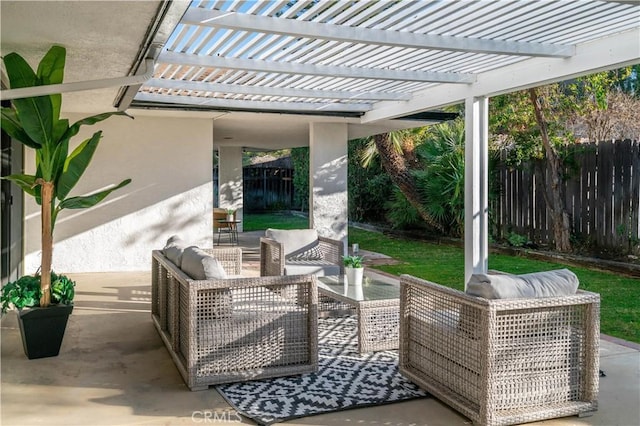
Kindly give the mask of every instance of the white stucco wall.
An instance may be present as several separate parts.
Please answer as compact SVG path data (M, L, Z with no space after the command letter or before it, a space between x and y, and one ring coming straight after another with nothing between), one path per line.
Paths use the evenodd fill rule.
M218 207L228 209L232 209L236 210L235 219L241 221L238 225L238 231L242 233L243 227L243 205L244 201L243 194L243 166L242 162L243 156L243 147L230 146L222 146L218 148L220 161L218 166L219 176L219 194Z
M53 269L59 272L143 271L150 269L152 249L161 249L170 235L177 234L187 241L205 247L212 246L212 120L201 118L161 118L140 116L133 120L123 117L114 117L93 126L85 126L73 140L71 150L95 131L103 130L103 137L91 164L71 195L89 194L130 177L133 183L113 193L97 206L87 210L63 210L59 215L54 234ZM40 209L30 196L25 201L25 273L33 273L40 265ZM33 151L27 150L25 154L25 166L32 174L34 167ZM68 114L70 121L75 122L84 116Z
M342 123L311 123L309 142L310 151L309 184L310 188L309 201L309 211L310 227L316 229L320 235L342 241L346 250L348 239L348 193L347 188L348 172L347 125Z

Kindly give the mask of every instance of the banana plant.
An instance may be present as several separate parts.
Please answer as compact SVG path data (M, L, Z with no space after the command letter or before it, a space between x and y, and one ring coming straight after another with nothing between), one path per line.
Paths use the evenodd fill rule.
M87 117L71 125L68 119L60 118L62 94L54 94L41 96L13 99L11 107L1 107L1 127L9 136L35 151L36 171L34 175L22 174L10 175L2 178L14 182L28 194L32 196L41 207L42 258L40 268L41 286L40 307L47 307L51 302L51 266L53 246L53 232L56 219L61 210L89 208L99 203L112 192L129 184L131 180L127 179L106 189L88 195L76 196L68 196L87 168L100 141L103 132L98 131L81 143L69 154L69 140L77 134L83 125L93 125L114 115L128 115L123 112L109 112ZM11 89L56 84L60 84L63 80L66 57L66 49L60 46L52 46L41 60L36 71L32 69L25 59L15 52L2 57Z

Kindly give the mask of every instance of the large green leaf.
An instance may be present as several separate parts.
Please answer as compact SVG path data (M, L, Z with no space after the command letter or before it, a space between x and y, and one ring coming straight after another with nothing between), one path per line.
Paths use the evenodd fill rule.
M66 53L66 48L59 46L52 46L50 49L40 62L37 71L37 77L40 85L60 84L63 82ZM59 120L62 97L61 94L49 95L52 103L54 121Z
M79 209L92 207L97 204L110 194L110 193L127 185L131 182L131 179L126 179L116 186L109 189L85 196L73 197L65 200L61 202L58 206L58 211L64 209Z
M30 138L41 145L47 145L52 142L53 128L53 121L52 116L53 112L53 108L51 100L49 96L42 96L19 99L15 99L12 101L16 109L24 130Z
M3 58L9 79L11 89L37 86L37 78L36 74L26 61L19 54L15 53L10 53L3 57Z
M5 179L13 182L17 184L21 189L30 195L35 197L36 193L35 187L36 187L35 182L37 178L33 175L19 174L15 174L11 175L5 176L0 179Z
M72 189L76 184L88 166L97 147L101 137L102 132L98 131L90 138L82 142L67 158L64 164L64 168L57 185L57 199L64 200Z
M12 101L24 130L31 139L41 145L50 143L53 130L53 106L50 96L40 96L17 99ZM36 74L25 60L19 55L15 53L10 53L3 58L12 89L35 86L38 83Z
M52 46L42 59L39 64L37 72L37 76L43 84L59 84L63 82L66 53L66 48L59 46Z
M1 127L8 135L29 147L37 150L41 145L31 139L24 130L15 112L12 108L2 107L1 110Z
M58 186L57 182L59 182L61 176L62 176L67 158L68 152L68 140L63 140L57 145L54 153L53 172L53 180L56 184L54 188L57 194L58 191Z
M54 124L54 128L53 141L57 143L60 143L64 134L66 133L69 127L69 120L67 119L60 119ZM68 143L68 138L67 141Z
M79 130L82 125L92 125L104 120L114 115L121 115L126 116L133 119L134 118L123 111L114 111L112 112L102 113L97 115L84 118L73 124L67 131L63 136L63 138L69 139L77 134Z

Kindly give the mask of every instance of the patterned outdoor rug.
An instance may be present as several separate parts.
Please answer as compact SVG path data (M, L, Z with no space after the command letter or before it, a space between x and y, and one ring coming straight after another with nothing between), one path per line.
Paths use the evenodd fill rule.
M252 419L262 426L291 419L329 412L384 404L428 396L428 394L401 376L398 371L398 351L384 351L360 355L357 350L356 321L354 317L319 319L319 371L314 373L218 386L217 389L238 413Z

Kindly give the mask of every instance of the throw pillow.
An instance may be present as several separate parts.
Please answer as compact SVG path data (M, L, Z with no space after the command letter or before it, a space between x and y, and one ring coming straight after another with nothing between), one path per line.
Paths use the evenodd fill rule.
M182 265L181 269L192 278L196 280L223 279L228 277L219 260L214 258L203 250L195 246L185 248L182 259Z
M472 295L490 299L524 298L531 297L554 297L571 295L576 293L579 283L577 276L568 269L555 270L518 275L502 274L495 275L473 274L467 285L467 293Z
M184 241L177 235L172 235L167 241L163 251L164 256L166 257L177 266L180 268L182 263L182 258L184 249L189 245Z
M323 253L318 245L315 246L301 252L290 256L287 260L302 261L306 261L323 260Z

